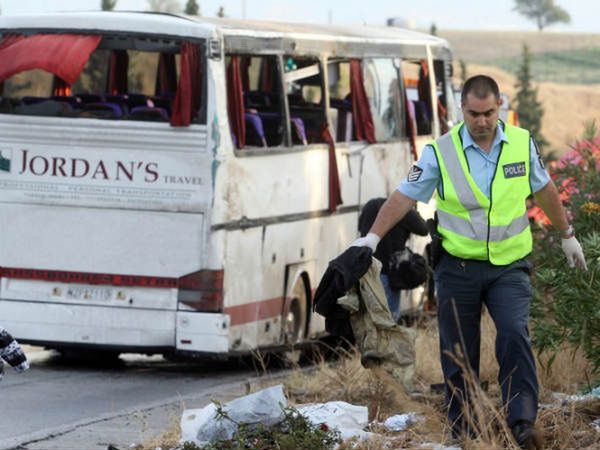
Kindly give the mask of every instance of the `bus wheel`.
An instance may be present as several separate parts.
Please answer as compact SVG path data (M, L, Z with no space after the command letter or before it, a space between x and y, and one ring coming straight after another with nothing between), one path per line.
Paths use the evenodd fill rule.
M299 278L296 282L292 291L287 309L283 319L283 345L287 348L281 355L285 365L297 365L300 361L302 357L302 350L295 346L304 339L307 319L307 296L305 286L302 278Z
M284 344L289 345L293 345L303 340L306 323L306 303L307 305L306 291L302 278L299 278L296 282L292 291L290 300L286 315L284 317Z

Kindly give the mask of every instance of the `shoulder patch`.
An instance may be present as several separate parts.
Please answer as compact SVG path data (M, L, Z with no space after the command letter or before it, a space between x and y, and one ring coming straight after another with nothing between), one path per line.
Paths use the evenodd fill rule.
M416 165L413 165L410 170L407 176L407 177L408 182L414 182L418 181L424 170Z

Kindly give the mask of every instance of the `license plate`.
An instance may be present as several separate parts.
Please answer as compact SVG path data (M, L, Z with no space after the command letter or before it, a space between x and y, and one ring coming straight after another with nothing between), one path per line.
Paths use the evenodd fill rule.
M112 299L113 295L112 289L108 288L101 288L79 287L69 287L66 292L66 297L70 299L81 300L90 300L107 301Z

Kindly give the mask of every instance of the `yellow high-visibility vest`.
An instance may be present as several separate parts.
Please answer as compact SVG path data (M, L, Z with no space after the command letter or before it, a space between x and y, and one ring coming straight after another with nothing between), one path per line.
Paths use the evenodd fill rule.
M530 135L527 130L505 123L504 132L508 141L502 144L495 174L492 181L489 199L478 187L471 175L459 133L463 124L459 123L448 132L432 143L438 161L443 185L443 196L437 195L438 232L443 236L442 243L445 250L452 255L464 259L487 260L496 265L505 265L527 256L532 250L532 238L526 208L526 199L531 194L530 177Z

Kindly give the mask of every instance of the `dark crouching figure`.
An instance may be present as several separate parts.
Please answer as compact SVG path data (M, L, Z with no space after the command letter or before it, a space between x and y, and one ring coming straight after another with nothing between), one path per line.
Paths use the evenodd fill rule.
M380 278L384 289L392 316L396 322L400 319L401 312L400 297L402 289L411 289L419 285L425 280L427 269L423 258L422 266L413 264L414 269L416 265L419 270L410 271L408 267L411 263L410 259L416 259L406 245L411 233L422 236L429 234L426 223L415 209L411 209L379 242L373 256L381 262L382 266ZM374 222L381 207L385 202L386 198L375 198L368 201L364 206L360 214L358 227L361 236L366 236Z

